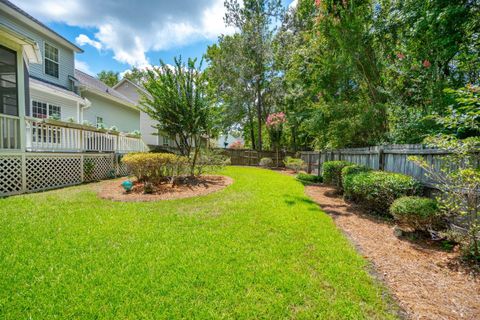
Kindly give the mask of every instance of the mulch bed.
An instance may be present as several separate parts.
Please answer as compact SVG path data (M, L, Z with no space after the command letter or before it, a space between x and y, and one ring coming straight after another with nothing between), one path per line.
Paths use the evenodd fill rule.
M144 194L143 187L143 183L135 182L131 192L127 194L121 186L121 184L125 179L104 182L99 188L98 193L99 197L106 199L117 201L132 202L139 202L180 199L205 195L221 190L233 183L233 179L225 176L213 175L205 175L195 179L189 179L177 182L174 187L169 183L155 185L153 193L149 194Z
M458 252L449 252L442 250L440 245L423 240L413 241L405 237L401 238L396 237L394 233L395 226L392 222L383 220L375 216L364 214L359 207L345 202L341 197L336 194L335 188L323 186L306 186L306 193L326 212L332 216L336 224L350 239L358 249L372 264L378 277L385 282L403 310L406 318L413 319L480 319L480 277L475 271L462 263Z

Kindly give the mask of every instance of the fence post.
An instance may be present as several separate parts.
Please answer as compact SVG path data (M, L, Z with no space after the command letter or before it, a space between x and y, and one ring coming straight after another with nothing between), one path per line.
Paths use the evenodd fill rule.
M381 170L383 171L385 167L385 156L383 146L380 146L378 150L378 156L379 170Z
M308 159L307 172L309 174L311 174L312 168L312 154L310 153L307 154Z
M317 176L320 176L321 174L321 170L320 172L321 167L321 163L322 151L319 151L317 166Z

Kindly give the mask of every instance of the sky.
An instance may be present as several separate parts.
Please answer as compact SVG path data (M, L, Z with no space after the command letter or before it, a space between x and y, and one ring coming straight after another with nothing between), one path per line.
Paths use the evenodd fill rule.
M133 66L141 68L159 64L160 59L167 63L173 63L173 57L180 55L184 58L193 57L201 58L208 46L216 42L220 34L231 34L235 32L234 28L225 26L223 19L225 12L223 4L225 0L60 0L42 0L39 6L39 0L9 0L84 50L84 53L76 54L76 68L93 75L103 70L111 70L123 73ZM294 5L297 0L281 0L285 6Z

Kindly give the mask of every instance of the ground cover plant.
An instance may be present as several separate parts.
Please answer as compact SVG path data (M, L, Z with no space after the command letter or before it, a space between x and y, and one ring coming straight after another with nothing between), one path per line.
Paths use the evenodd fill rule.
M148 203L121 203L98 199L93 189L99 184L80 186L37 194L0 199L0 318L10 319L89 318L129 319L148 318L204 318L245 319L257 318L390 319L396 317L390 313L383 290L366 271L366 262L335 226L332 220L304 195L304 186L292 177L264 169L228 167L221 173L232 177L235 183L222 191L198 198Z
M323 182L323 178L322 176L304 173L300 173L296 175L296 178L300 181L310 183L321 183Z

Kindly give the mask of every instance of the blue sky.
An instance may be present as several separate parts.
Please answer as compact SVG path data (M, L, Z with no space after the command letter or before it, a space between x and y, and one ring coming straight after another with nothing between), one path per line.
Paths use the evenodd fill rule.
M42 5L38 6L38 0L10 0L14 3L83 49L84 53L76 55L76 67L93 75L102 70L113 70L121 73L131 68L131 66L144 67L158 64L160 59L171 64L174 56L191 57L202 57L208 45L216 42L218 35L232 33L234 30L225 26L223 22L224 11L223 0L142 0L42 0ZM292 0L282 0L285 6L291 5Z

